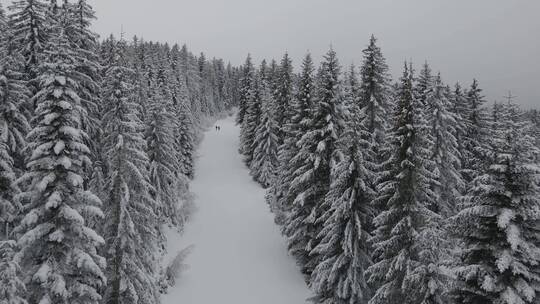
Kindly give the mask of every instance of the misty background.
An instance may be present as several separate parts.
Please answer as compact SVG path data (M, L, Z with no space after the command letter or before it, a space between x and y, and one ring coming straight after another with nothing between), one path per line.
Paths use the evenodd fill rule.
M435 73L440 71L445 82L451 84L460 81L463 86L469 86L473 78L477 78L489 102L503 101L509 90L516 96L515 101L527 108L540 106L540 0L409 0L405 1L383 0L194 0L91 0L98 17L93 28L104 37L112 33L119 37L122 29L129 40L134 34L147 40L185 44L196 54L203 52L209 57L219 57L236 65L242 64L247 54L251 53L256 63L265 58L279 60L287 50L297 68L308 49L318 61L331 45L337 52L344 70L351 64L360 64L363 51L371 34L376 35L395 80L401 75L403 60L413 60L417 70L426 59ZM5 5L8 0L0 0Z

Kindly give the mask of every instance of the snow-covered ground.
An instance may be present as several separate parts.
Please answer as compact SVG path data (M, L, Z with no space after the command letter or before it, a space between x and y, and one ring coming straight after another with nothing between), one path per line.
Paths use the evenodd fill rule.
M196 197L195 202L198 209L181 238L169 239L169 250L173 252L181 248L194 244L195 248L185 261L191 267L181 275L176 284L163 299L163 304L303 304L310 294L294 261L287 253L285 242L274 222L264 198L265 191L257 184L253 182L238 153L239 128L234 125L234 119L230 117L216 123L221 126L221 131L217 131L212 127L206 134L199 151L200 156L196 165L196 176L191 188Z

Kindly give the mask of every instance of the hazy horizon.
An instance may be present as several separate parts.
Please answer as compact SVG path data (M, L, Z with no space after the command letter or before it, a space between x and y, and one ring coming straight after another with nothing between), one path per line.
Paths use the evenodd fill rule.
M213 0L191 1L160 0L151 2L139 0L123 0L107 1L90 0L98 16L93 28L103 37L112 33L118 36L122 28L127 37L138 36L147 40L185 44L196 54L203 52L209 57L218 57L237 65L242 64L249 52L257 63L264 59L280 59L285 51L289 53L297 67L308 50L318 61L331 45L337 52L344 70L352 63L361 64L362 53L372 33L377 37L395 80L401 73L404 60L413 60L417 71L426 59L435 73L440 71L444 81L450 85L458 81L466 87L476 78L489 101L502 101L510 89L516 101L527 108L540 106L540 39L536 38L540 30L540 1L518 0L478 0L474 1L416 0L396 3L390 0L368 1L342 0L338 1L320 0L276 0L271 3L261 0ZM5 5L9 0L1 0Z

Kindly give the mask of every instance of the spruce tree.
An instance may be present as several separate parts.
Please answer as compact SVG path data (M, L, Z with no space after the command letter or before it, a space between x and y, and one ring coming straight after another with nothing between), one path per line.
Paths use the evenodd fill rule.
M149 47L145 41L135 39L133 43L132 57L129 58L131 63L130 67L135 71L134 80L134 90L136 93L136 102L141 108L140 119L144 121L147 119L146 115L148 112L148 100L152 93L150 88L151 80L154 75L153 66L150 62ZM102 58L113 58L115 57L108 54L102 56ZM103 64L106 67L115 63L107 62ZM112 45L116 44L113 40L111 36Z
M254 143L254 147L253 160L251 166L252 174L256 180L265 187L270 186L275 180L276 171L278 164L277 154L278 144L278 136L277 138L278 128L277 123L274 118L275 114L275 102L269 88L269 84L266 81L262 80L261 89L261 120L256 129Z
M26 304L28 303L24 298L26 290L25 284L21 279L21 269L17 261L12 258L16 250L16 242L11 240L12 241L0 241L0 303L5 304Z
M468 124L468 108L466 99L463 91L459 83L456 83L450 97L451 106L450 109L456 120L454 125L455 133L454 137L456 138L458 154L459 156L461 171L465 163L464 140L466 136ZM463 178L463 173L460 171L461 174Z
M179 220L177 207L179 182L187 183L179 179L184 176L178 174L181 170L181 165L176 153L181 147L175 145L175 120L172 103L171 96L166 97L162 92L162 87L163 83L152 89L153 95L150 100L147 127L147 151L150 164L149 173L151 182L155 191L154 198L159 205L158 210L162 222L168 222L177 225Z
M195 120L194 123L198 125L200 124L200 120L202 116L202 110L201 99L199 95L200 90L201 82L197 60L193 54L186 49L188 48L184 45L181 50L181 61L186 72L186 79L187 87L189 92L189 96L191 107L191 111Z
M427 228L433 215L428 208L436 198L430 188L434 182L434 177L430 171L433 167L429 158L429 148L428 125L425 117L423 105L415 96L413 89L413 71L406 65L401 81L395 119L396 123L390 135L390 143L395 150L392 156L385 165L386 170L382 175L383 181L378 186L378 196L375 201L383 209L374 219L375 230L372 239L374 264L368 268L366 274L370 283L378 287L369 304L388 303L441 303L439 285L437 281L437 273L433 273L433 259L436 255L437 245L428 242L431 236Z
M540 170L534 156L536 149L531 138L526 134L528 126L523 121L520 112L513 104L504 105L501 121L492 133L494 155L485 172L476 177L465 198L462 209L452 220L451 229L462 243L457 266L455 270L457 283L452 295L458 303L537 303L540 293L540 284L538 235L539 231L538 227L540 206L538 200L540 193L538 178Z
M417 81L416 79L416 84L414 88L415 97L421 104L426 105L427 101L428 95L432 94L434 77L433 77L431 69L427 61L422 65Z
M285 138L289 136L287 127L291 114L291 104L293 97L293 70L292 61L289 57L288 53L285 53L280 63L275 81L276 89L275 87L276 115L276 121L280 129L278 135L280 145L284 144Z
M311 277L311 287L315 290L317 303L366 303L370 299L371 293L364 275L364 271L371 263L369 252L368 240L369 234L368 229L372 211L370 205L375 193L371 186L371 181L374 177L374 172L369 169L369 158L365 157L369 144L362 135L369 131L361 123L362 116L360 110L359 100L356 94L349 92L348 96L349 112L347 128L340 138L338 154L340 160L332 171L330 188L325 198L325 202L330 208L322 217L325 225L317 237L321 240L311 253L321 256L321 260L315 269ZM354 80L354 72L349 75L349 84L351 89L357 86Z
M249 168L251 165L253 160L255 147L254 142L256 134L256 130L261 120L261 101L262 89L260 75L254 75L253 81L249 87L246 87L245 107L246 107L241 128L240 137L240 148L244 157L244 160Z
M22 235L18 240L20 249L16 256L28 277L28 300L32 303L100 303L101 299L99 290L106 280L104 273L105 261L96 251L104 242L103 238L87 226L87 220L93 216L102 217L101 201L92 193L83 189L85 181L84 168L90 165L89 150L85 143L87 135L82 129L82 121L87 114L82 106L79 95L80 81L84 76L76 70L76 65L79 60L77 52L71 49L64 27L66 20L55 24L51 32L51 38L45 47L44 58L39 70L38 86L39 90L35 97L36 109L34 119L34 127L28 135L30 155L27 165L28 170L19 181L22 185L28 183L28 189L20 195L27 212L16 231Z
M187 103L188 99L188 92L185 81L185 72L182 68L181 63L181 59L180 46L176 43L172 48L169 55L170 59L170 67L172 76L171 83L171 90L173 101L174 106L178 107L183 103Z
M378 176L381 170L382 163L387 160L392 152L387 144L387 135L393 123L390 118L393 111L393 92L390 83L390 77L388 71L388 66L380 48L377 44L377 40L372 34L368 46L363 51L363 58L360 70L359 108L361 120L362 129L368 131L360 134L369 144L363 155L366 161L366 167L376 174L371 183L371 187L375 189L379 180ZM371 232L374 228L372 222L367 229ZM374 206L378 212L380 206Z
M74 3L64 2L63 7L63 12L69 20L66 32L69 38L71 46L78 52L81 60L77 65L77 70L86 76L81 83L80 94L82 104L88 113L88 120L83 122L86 131L92 136L92 141L96 140L100 135L99 124L100 104L99 88L98 84L100 81L100 67L97 52L97 43L98 35L90 29L93 20L96 19L94 9L84 0L78 0ZM94 153L97 153L99 143L91 142L91 147Z
M302 65L302 70L300 75L298 92L291 106L291 119L289 123L288 132L289 136L285 139L283 144L278 148L278 167L276 180L269 192L269 197L271 208L275 214L275 219L278 224L284 224L286 217L292 206L293 197L288 195L289 187L293 177L294 172L300 164L295 164L291 162L292 158L298 153L299 149L297 144L308 129L306 123L310 116L315 92L314 67L311 55L307 54L304 59ZM277 68L277 64L273 61L270 69L269 78L273 76Z
M108 162L107 178L108 200L106 207L106 221L104 227L107 250L107 272L108 282L105 293L105 303L111 304L144 303L159 303L159 297L157 285L155 280L156 268L155 260L157 227L156 202L150 194L154 190L150 183L148 168L150 162L146 153L146 143L143 136L144 126L138 115L141 107L135 102L133 86L134 71L128 67L124 42L113 41L112 57L105 73L103 98L105 107L103 116L104 148Z
M327 212L328 206L323 203L330 186L330 175L334 162L336 143L344 127L340 75L340 68L335 51L331 49L326 55L319 71L316 98L309 117L305 121L305 132L298 143L299 151L290 161L299 165L293 174L288 194L292 199L292 206L283 231L288 238L288 246L290 251L297 259L305 275L309 277L320 260L317 255L312 255L312 251L316 246L318 236L324 224L320 217Z
M437 75L434 79L432 87L426 97L428 120L431 135L433 142L431 149L431 158L434 162L435 168L434 172L437 177L437 183L433 185L433 189L437 197L435 206L429 206L432 211L445 217L455 213L457 205L457 202L464 185L460 172L461 166L457 140L455 136L457 121L454 115L451 111L451 104L448 98L449 93L442 82L440 75Z
M349 112L353 112L353 107L357 107L360 100L360 85L357 74L355 65L351 64L349 70L345 75L343 90L344 99L345 101L345 105Z
M275 59L272 59L268 67L267 78L268 84L269 82L271 92L275 95L277 83L279 68L279 67Z
M67 20L65 31L70 45L73 50L77 52L79 60L76 64L76 69L82 76L79 85L79 96L81 99L81 104L87 113L82 122L84 131L90 136L85 144L90 148L93 160L98 160L98 166L102 157L101 145L102 131L100 128L100 98L99 94L100 68L98 54L98 46L97 42L98 36L90 29L92 21L96 18L92 7L88 4L86 0L77 0L75 3L64 1L60 7L56 9L56 19L63 18ZM88 168L90 171L86 173L91 176L97 168ZM101 192L101 190L95 189L96 191Z
M212 89L211 83L213 76L212 71L206 59L205 55L202 52L198 58L199 76L200 81L199 90L199 98L202 112L207 116L212 116L215 112L215 108Z
M0 37L0 123L0 240L6 238L13 227L15 218L20 209L15 200L15 196L18 192L18 187L14 185L14 181L20 176L24 167L24 150L27 144L25 138L30 128L29 124L23 111L23 106L29 99L30 93L26 86L26 82L22 81L23 76L20 72L22 65L22 61L19 55L14 51L12 42L10 38L11 33L7 27Z
M44 47L47 40L47 16L48 6L41 0L18 0L13 2L9 8L10 12L9 17L9 26L13 32L13 42L18 53L22 55L26 80L33 80L37 75L39 65L40 65Z
M484 107L485 101L480 89L477 81L475 79L466 94L467 109L466 116L466 133L463 139L463 175L465 180L468 184L477 176L483 172L486 159L488 158L487 141L488 132L489 128L488 123L488 116Z
M237 124L242 125L244 121L245 114L246 114L249 103L249 101L252 97L254 88L255 78L255 71L251 60L251 56L249 54L245 62L244 66L242 68L242 77L240 81L239 109L236 121Z
M8 239L15 220L22 206L14 199L19 192L19 188L15 184L16 177L13 166L13 160L10 155L8 147L4 142L0 142L0 241Z
M175 142L177 149L176 154L181 167L178 173L190 178L194 178L194 170L193 166L194 158L194 124L189 103L189 89L186 82L186 71L183 69L181 56L182 56L179 46L175 44L171 51L171 63L173 83L172 93L174 113L176 115L175 124Z
M223 93L224 103L225 107L224 111L230 111L234 105L234 81L233 68L232 66L229 62L226 67L224 76Z
M222 59L217 59L213 58L213 68L215 71L215 80L213 86L216 104L216 109L217 113L215 114L222 113L226 108L226 90L225 86L226 80L226 72L224 62Z
M504 105L505 104L495 101L492 106L491 109L491 115L489 119L490 122L495 124L501 121L503 113L502 114Z
M180 144L179 150L180 154L178 156L180 164L180 173L191 179L194 177L194 160L195 149L194 126L193 119L187 104L183 103L178 106L176 111L177 119L176 138Z
M388 74L388 67L380 48L377 45L377 39L372 35L368 47L363 52L363 58L362 65L360 69L360 91L359 89L361 110L364 118L361 122L369 132L372 145L371 149L376 155L380 155L385 143L386 131L391 125L388 121L387 117L391 114L390 87L390 78ZM376 162L380 162L383 160L380 156Z

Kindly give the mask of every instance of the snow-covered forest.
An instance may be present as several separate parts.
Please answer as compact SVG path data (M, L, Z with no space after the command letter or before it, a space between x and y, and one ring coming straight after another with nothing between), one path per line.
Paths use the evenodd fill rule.
M198 255L197 247L170 248L188 227L197 203L190 186L195 185L199 199L224 200L218 208L205 201L203 213L209 220L197 223L197 230L186 233L191 241L206 235L215 247L203 247L196 266L207 264L214 268L202 273L202 292L228 304L225 294L213 294L211 281L232 289L220 291L234 293L241 286L243 271L254 271L266 285L275 281L296 289L294 277L268 279L264 272L274 267L271 254L282 239L284 245L277 274L286 276L288 253L299 267L293 269L314 295L304 300L319 304L540 304L540 111L522 109L509 98L508 102L494 103L484 98L479 80L450 84L426 63L404 62L402 77L393 80L376 37L366 39L366 49L357 51L362 60L359 66L342 67L335 51L330 48L319 65L309 53L296 67L287 53L280 59L255 63L249 54L244 64L236 68L222 59L193 54L186 45L153 42L135 37L99 37L91 28L97 15L86 0L17 0L0 10L0 304L159 304L170 290L190 281L178 280L188 254ZM235 251L249 237L261 232L260 244L274 244L257 263L258 253L244 256ZM233 217L248 217L255 202L273 217L272 227L282 235L271 239L273 229L248 226L260 222ZM204 180L197 182L197 151L206 131L216 120L232 114L236 116L222 121L207 144L200 170ZM295 293L279 285L284 300L304 296L304 289ZM226 151L232 151L243 160L243 168L236 168ZM238 146L229 147L229 136L236 136L235 123L239 129ZM249 184L241 176L246 168L258 186ZM245 290L257 293L258 280L253 278ZM226 262L230 273L211 274ZM264 189L265 200L257 201L257 189ZM236 262L246 264L235 274ZM251 303L268 303L272 296ZM204 225L224 225L205 230ZM220 165L208 163L210 156Z
M6 10L0 9L0 289L0 303L160 303L160 291L166 283L164 270L159 265L166 241L164 227L182 228L189 214L189 182L193 176L194 150L208 121L229 109L235 97L236 70L219 59L206 59L203 53L195 57L185 46L163 44L112 36L102 40L90 29L96 14L86 0L64 1L21 0L13 2Z
M342 68L334 51L330 49L317 69L309 53L301 64L300 74L293 73L292 63L287 54L279 62L263 63L256 69L249 56L241 71L238 122L241 126L240 149L254 179L267 189L267 201L294 257L314 294L313 303L421 304L426 303L496 303L501 304L540 303L540 193L538 188L540 127L538 111L524 112L513 102L489 104L484 98L478 80L469 85L446 85L440 73L432 71L427 62L417 69L410 61L404 64L402 77L392 83L383 53L372 36L363 52L361 67Z

